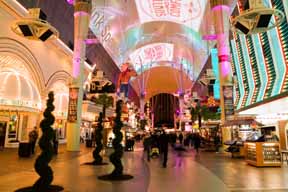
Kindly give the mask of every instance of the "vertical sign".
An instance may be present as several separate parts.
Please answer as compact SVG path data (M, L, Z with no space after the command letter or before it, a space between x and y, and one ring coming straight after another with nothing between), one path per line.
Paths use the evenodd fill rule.
M233 87L232 85L230 86L223 86L223 90L224 102L225 118L230 117L228 116L234 115L234 110L233 93Z
M72 123L77 121L77 110L78 94L79 88L75 88L73 87L69 89L69 98L68 115L68 122Z

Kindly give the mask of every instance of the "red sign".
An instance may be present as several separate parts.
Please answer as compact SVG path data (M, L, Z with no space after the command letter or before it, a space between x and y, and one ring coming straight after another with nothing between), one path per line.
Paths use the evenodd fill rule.
M220 55L218 56L219 62L229 62L230 60L230 56L228 55Z
M72 123L77 121L77 108L78 96L79 88L70 88L69 91L69 99L68 112L68 116L67 120Z

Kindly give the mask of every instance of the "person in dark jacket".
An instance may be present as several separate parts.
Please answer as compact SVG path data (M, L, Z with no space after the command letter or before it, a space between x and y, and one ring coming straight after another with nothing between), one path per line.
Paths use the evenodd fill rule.
M217 154L219 152L219 148L221 144L221 142L219 134L217 132L217 134L214 139L214 143L216 152Z
M197 154L199 153L199 149L201 142L201 138L199 134L200 133L196 133L194 137L194 149L196 150Z
M183 142L183 136L182 131L179 135L179 138L178 136L180 144L184 143Z
M144 138L143 143L144 147L143 160L144 158L145 151L147 155L147 159L148 163L150 161L150 157L151 145L152 141L151 141L152 139L150 135L148 135Z
M36 142L38 138L38 136L37 127L35 126L33 130L29 133L29 141L31 149L31 153L34 154L34 153Z
M160 143L161 149L163 156L163 164L162 164L165 169L167 167L168 153L168 147L169 139L168 135L165 132L164 130L160 136Z

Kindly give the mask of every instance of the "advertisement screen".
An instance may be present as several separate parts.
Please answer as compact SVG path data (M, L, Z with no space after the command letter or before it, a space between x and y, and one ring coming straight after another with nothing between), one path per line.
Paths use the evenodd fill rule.
M142 47L136 50L129 55L131 56L129 56L133 64L136 71L139 71L140 67L141 69L141 64L143 65L148 64L153 62L153 63L161 61L172 61L173 59L174 44L164 43L153 43L155 44L150 44Z
M174 22L185 25L194 30L198 32L205 9L206 4L207 0L135 0L139 17L141 23L156 21L167 21Z

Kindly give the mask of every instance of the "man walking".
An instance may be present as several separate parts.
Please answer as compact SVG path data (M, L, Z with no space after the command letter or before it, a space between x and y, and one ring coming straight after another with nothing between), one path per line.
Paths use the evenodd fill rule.
M163 156L163 168L166 168L167 167L168 153L168 146L169 140L168 136L165 132L165 131L164 129L160 137L160 141L161 149Z
M35 145L38 137L37 127L35 126L33 130L29 133L29 141L31 148L31 153L34 154Z
M145 151L147 154L147 159L148 163L150 160L151 142L152 142L151 139L152 139L150 135L150 134L145 137L143 142L144 148L143 159L144 157Z

